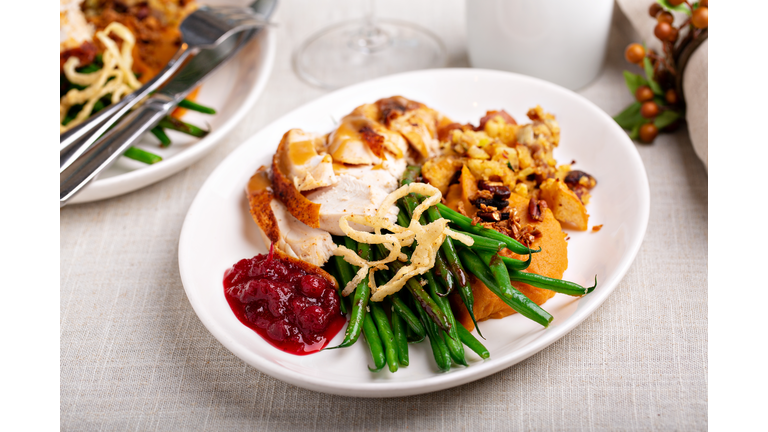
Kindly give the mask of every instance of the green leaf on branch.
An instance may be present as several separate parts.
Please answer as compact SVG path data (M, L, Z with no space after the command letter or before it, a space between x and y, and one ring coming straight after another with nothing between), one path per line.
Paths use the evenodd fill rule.
M663 92L660 86L653 77L654 74L653 67L649 58L645 57L643 61L643 64L646 76L647 81L649 86L654 93L658 95L663 95Z
M634 97L636 92L637 88L644 85L649 85L645 78L638 74L635 74L625 70L623 73L624 74L625 82L632 96Z
M642 125L642 123L635 125L631 130L629 134L629 137L633 140L635 140L639 139L639 132L640 128Z
M638 102L634 102L623 111L619 114L613 117L616 122L624 129L631 129L638 124L642 124L645 119L642 116L640 112L641 104Z
M684 13L690 16L692 11L682 3L676 6L671 5L667 0L656 0L658 4L660 4L665 10L670 11L674 11Z
M670 110L665 110L657 116L654 120L654 125L660 130L670 125L676 121L680 116L678 112Z

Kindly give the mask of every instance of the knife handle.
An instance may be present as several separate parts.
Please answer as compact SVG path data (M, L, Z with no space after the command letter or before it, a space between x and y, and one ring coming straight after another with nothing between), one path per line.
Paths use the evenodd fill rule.
M65 169L60 172L60 207L62 207L89 182L95 178L101 171L108 167L145 133L158 124L173 108L176 103L172 98L158 94L156 94L127 116L118 124L99 139L78 158L71 162Z

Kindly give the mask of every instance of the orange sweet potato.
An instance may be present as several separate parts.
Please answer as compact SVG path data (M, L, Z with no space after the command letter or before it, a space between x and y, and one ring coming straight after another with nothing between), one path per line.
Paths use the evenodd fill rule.
M555 218L566 226L582 231L587 230L589 216L585 207L576 194L568 188L566 184L558 179L548 179L539 186L541 191L540 198L545 200L554 213Z
M531 225L539 230L542 235L533 242L531 248L541 247L542 251L533 255L532 262L526 271L554 278L561 278L568 265L566 236L557 220L549 209L544 209L542 222L536 222L528 217L528 201L512 193L510 200L510 207L516 208L521 220L521 226ZM474 299L474 312L476 319L480 321L492 318L502 318L516 312L496 296L481 282L470 274ZM512 282L513 286L537 304L541 305L555 295L553 291L534 287L520 282ZM474 327L468 312L455 292L451 298L452 307L458 321L471 331ZM503 254L513 258L526 260L528 256L521 256L504 249Z

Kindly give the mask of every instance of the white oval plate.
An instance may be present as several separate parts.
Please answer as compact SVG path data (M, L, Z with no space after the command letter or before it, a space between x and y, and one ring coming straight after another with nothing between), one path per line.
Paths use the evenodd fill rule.
M214 171L199 192L188 213L180 235L179 252L180 276L191 304L205 326L230 351L262 372L295 385L317 391L358 397L387 397L420 394L448 388L479 379L511 366L538 352L570 331L591 314L615 288L632 263L644 237L649 214L649 191L647 177L639 155L628 136L609 116L583 97L551 83L516 74L476 69L438 69L400 74L363 83L334 92L301 107L282 117L244 143ZM239 260L268 252L249 213L244 190L247 181L260 165L268 164L283 133L292 127L324 133L332 129L334 122L359 105L394 95L400 95L427 104L459 122L477 122L489 109L504 109L520 121L526 120L525 112L538 104L557 116L562 131L560 147L554 154L561 163L577 160L576 167L594 175L598 181L589 205L590 226L602 224L600 232L569 232L569 266L563 278L585 285L591 285L598 274L598 288L588 296L577 298L559 294L545 303L544 308L555 317L547 329L517 314L498 320L479 323L492 357L485 362L468 350L469 367L455 367L445 373L439 373L427 343L411 345L410 365L393 374L386 370L371 374L366 366L371 363L366 344L358 343L347 349L326 351L306 356L294 356L274 348L236 318L225 300L222 283L224 271ZM341 331L329 345L339 344L343 335Z
M183 117L184 121L210 129L211 133L200 140L174 131L167 131L173 143L167 148L160 148L157 139L149 133L143 137L138 147L161 156L163 160L151 166L123 157L118 160L90 184L71 199L70 203L82 203L110 198L137 190L166 178L191 165L213 149L218 142L238 123L253 105L264 88L273 66L276 49L276 33L274 29L266 28L244 47L236 56L205 80L200 89L196 101L217 110L217 114L209 115L188 111Z

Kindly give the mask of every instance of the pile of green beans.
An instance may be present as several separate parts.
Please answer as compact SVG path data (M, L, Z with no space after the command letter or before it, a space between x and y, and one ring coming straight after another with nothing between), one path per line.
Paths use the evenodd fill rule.
M174 130L198 138L206 136L209 132L199 127L182 121L172 116L165 116L158 125L151 129L151 133L159 140L161 148L167 148L172 143L165 130ZM131 146L124 154L125 157L147 164L153 164L162 160L162 156ZM216 114L216 110L210 107L202 105L184 98L178 105L178 107L210 115ZM87 74L99 71L103 66L100 53L92 63L77 69L78 72ZM104 96L95 103L92 111L92 115L111 105L111 93ZM61 124L66 125L76 117L84 105L77 105L70 108ZM85 87L74 84L68 81L63 73L61 75L61 86L62 92L69 89L74 88L81 90Z
M348 306L342 298L342 312L350 316L344 339L340 345L326 349L344 348L353 345L362 333L367 344L374 366L369 368L372 372L381 371L386 365L391 373L409 365L409 344L422 342L427 337L438 371L448 371L453 365L468 366L465 351L465 346L483 359L490 358L490 353L477 338L456 320L447 296L455 291L467 309L478 333L482 337L474 315L474 300L468 273L479 279L492 292L521 315L545 327L551 323L553 317L514 287L511 282L519 282L565 294L579 296L592 292L598 284L585 288L575 283L524 272L531 263L533 254L542 250L533 250L500 232L470 223L471 219L441 204L437 204L426 211L419 222L423 224L445 218L454 230L473 238L474 244L468 247L447 237L440 249L433 269L422 276L409 279L404 289L378 302L369 301L370 289L367 276L355 288ZM390 252L382 244L372 245L358 243L347 237L333 237L336 244L345 246L366 260L380 260ZM411 193L399 201L398 226L408 226L414 211L424 197ZM328 269L336 276L341 287L345 287L358 271L354 267L336 255ZM388 268L374 272L377 285L385 284L401 268L407 264L396 260L387 264ZM416 181L420 175L420 167L410 165L406 170L401 183L405 185ZM525 261L502 256L498 253L505 248L515 253L529 256ZM414 245L401 250L410 259Z

